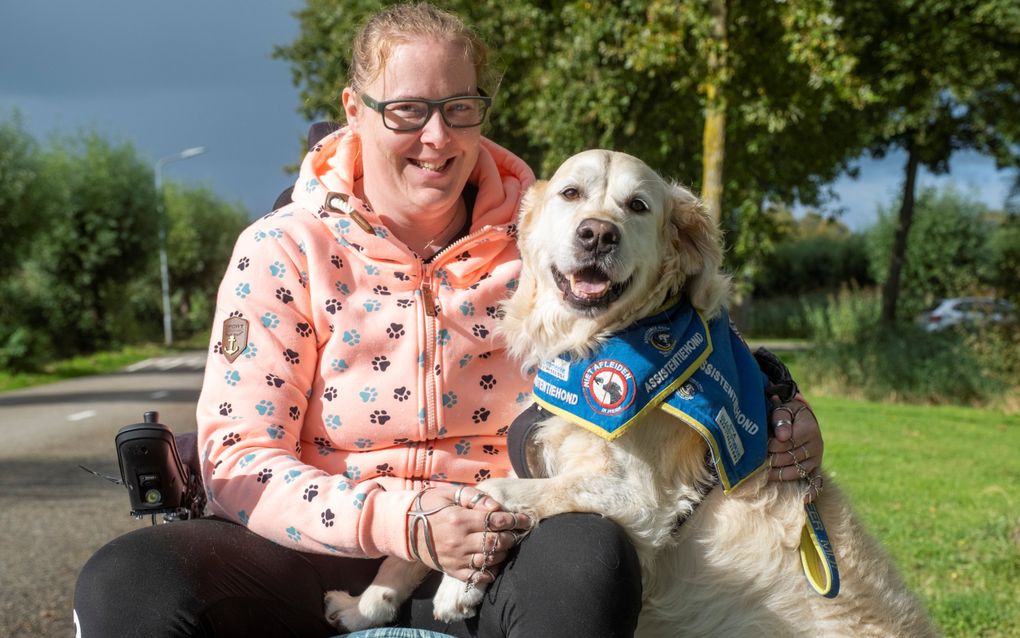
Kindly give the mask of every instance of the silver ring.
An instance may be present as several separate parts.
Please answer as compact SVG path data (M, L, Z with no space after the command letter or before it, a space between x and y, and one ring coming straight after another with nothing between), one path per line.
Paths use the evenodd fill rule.
M519 527L519 523L517 515L517 513L513 512L509 512L512 518L512 525L510 529L513 530L517 529Z
M804 452L804 457L801 461L805 461L810 458L810 454L806 447L806 443L800 446L800 447Z
M513 536L513 541L514 545L518 545L521 541L524 536L525 535L520 533L515 530L511 530L510 532Z
M475 505L479 502L485 497L484 493L480 491L474 495L471 499L466 507L469 509L473 509Z
M464 488L465 490L466 485L461 485L456 489L453 500L457 505L463 507L461 503L461 498Z
M486 513L484 521L484 530L488 532L495 532L498 531L491 528L491 518L493 514L498 513L495 511L490 511Z
M469 566L472 570L476 570L483 568L485 559L483 555L482 560L482 565L476 567L474 559L479 554L472 554L469 562Z
M785 425L788 425L792 427L793 424L791 420L787 419L780 419L776 421L775 426L777 428L781 427Z

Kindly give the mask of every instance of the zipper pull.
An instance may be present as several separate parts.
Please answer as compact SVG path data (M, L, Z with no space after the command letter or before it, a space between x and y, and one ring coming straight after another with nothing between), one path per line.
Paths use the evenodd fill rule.
M369 222L356 210L352 210L349 215L362 230L372 235L376 235L376 232Z
M432 317L437 316L438 311L433 294L428 284L427 283L422 285L420 289L422 296L422 302L424 306L424 310L427 316Z

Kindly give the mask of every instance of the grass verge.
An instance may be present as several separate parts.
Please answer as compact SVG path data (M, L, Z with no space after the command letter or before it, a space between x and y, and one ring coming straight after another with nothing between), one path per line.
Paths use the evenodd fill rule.
M821 423L826 443L825 467L850 496L859 515L896 561L911 588L920 595L946 637L1015 637L1020 635L1020 458L1020 415L1008 415L990 410L960 407L896 405L827 397L810 398Z
M103 352L75 357L47 364L40 372L11 372L0 369L0 392L48 383L69 378L114 372L134 363L151 357L169 355L179 351L159 345L149 345L127 346L118 350Z

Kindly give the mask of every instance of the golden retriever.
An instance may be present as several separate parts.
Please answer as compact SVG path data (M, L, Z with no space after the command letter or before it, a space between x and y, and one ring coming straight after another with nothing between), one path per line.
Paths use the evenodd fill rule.
M890 560L856 520L843 494L830 481L814 503L827 527L842 587L836 598L822 597L807 584L799 552L805 521L802 487L792 483L769 483L765 471L757 471L725 494L706 458L710 446L700 434L667 411L650 409L622 436L609 440L556 414L541 422L528 447L529 466L538 479L492 479L477 486L512 511L526 512L536 521L564 512L592 512L607 516L626 530L641 560L643 601L637 636L935 636L921 604L905 586ZM548 182L538 182L525 197L518 227L523 264L519 288L506 305L501 330L511 354L528 368L567 354L580 358L594 352L612 335L649 316L680 294L708 321L721 317L730 282L720 271L723 254L719 231L697 198L680 186L669 184L636 157L596 149L569 158ZM387 622L420 579L422 567L390 559L361 599L337 593L327 594L327 615L351 629ZM446 576L434 600L435 617L448 621L471 616L482 592ZM608 404L619 400L621 388L600 387Z

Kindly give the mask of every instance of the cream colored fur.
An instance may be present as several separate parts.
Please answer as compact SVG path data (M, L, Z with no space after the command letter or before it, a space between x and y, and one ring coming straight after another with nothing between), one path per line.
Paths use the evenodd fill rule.
M842 492L828 479L817 503L836 553L843 588L834 600L814 594L803 576L798 550L804 517L801 488L790 483L769 483L762 471L725 496L717 486L702 499L695 485L709 479L703 460L708 447L697 434L663 411L654 411L612 443L554 416L542 423L529 454L544 479L491 479L478 486L512 511L524 511L537 520L572 511L601 513L625 528L637 551L643 573L643 604L637 636L929 636L936 635L916 597L908 591L889 559L856 520ZM722 249L718 230L691 192L665 182L635 157L607 151L588 151L568 159L548 182L535 185L522 205L519 242L524 262L519 289L506 305L501 331L511 352L527 367L564 352L585 353L607 336L652 312L673 294L682 293L707 316L716 316L727 296L730 282L720 272ZM621 229L619 244L605 267L613 282L631 281L622 294L605 309L579 310L567 303L551 272L571 273L582 264L570 241L579 223L588 218L612 223ZM382 571L361 601L348 596L341 606L327 594L327 610L361 627L370 616L379 619L378 606L400 607L398 596L385 603L379 592L401 594L410 589L392 581L399 568ZM482 593L446 576L433 603L437 619L454 620L472 615ZM693 515L675 532L674 521L694 510ZM631 210L635 197L647 204L648 211ZM407 578L418 578L421 569L408 568Z

